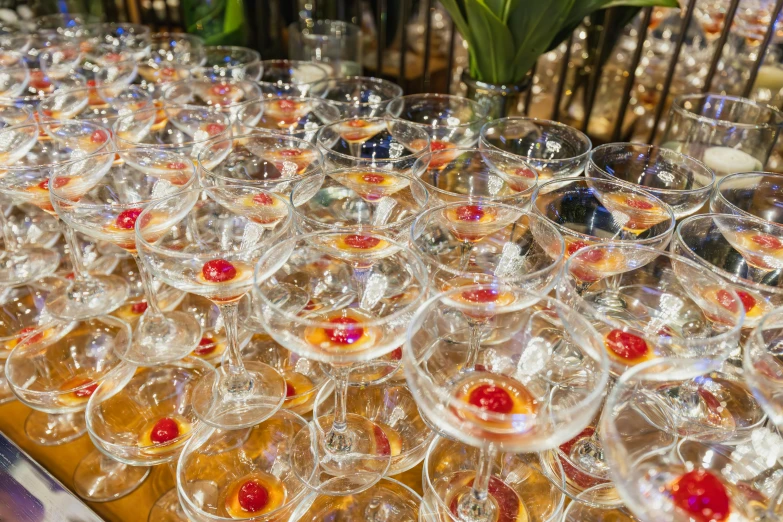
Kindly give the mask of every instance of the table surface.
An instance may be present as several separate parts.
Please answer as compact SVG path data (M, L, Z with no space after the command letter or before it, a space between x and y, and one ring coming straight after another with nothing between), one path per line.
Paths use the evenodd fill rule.
M90 440L86 434L72 442L58 446L40 446L28 439L24 432L24 423L30 409L17 401L0 405L0 431L38 462L66 487L72 490L72 477L78 462L94 448ZM145 482L135 491L127 496L111 502L101 503L86 502L92 509L107 521L114 522L142 522L147 520L149 511L156 500L164 493L174 486L174 479L167 465L161 465L154 468ZM421 463L410 470L394 477L421 493Z

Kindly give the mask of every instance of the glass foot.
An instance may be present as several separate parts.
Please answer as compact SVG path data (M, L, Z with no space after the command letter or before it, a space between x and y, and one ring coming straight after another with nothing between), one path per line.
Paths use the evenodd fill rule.
M34 442L40 445L51 446L63 444L70 442L80 437L86 433L86 426L83 412L60 414L52 414L36 411L32 411L28 416L25 422L25 434Z
M0 285L7 286L17 286L31 282L51 274L56 270L60 260L59 254L53 250L34 247L25 247L14 252L0 251Z
M286 386L283 378L273 367L257 362L245 362L245 368L253 381L250 389L233 393L226 389L226 382L230 379L226 374L227 368L225 364L198 382L193 390L192 404L195 414L205 423L221 429L239 429L249 427L265 420L277 412L284 402Z
M160 316L155 316L150 313L145 313L140 319L133 333L133 341L125 352L118 355L125 361L138 366L155 366L184 358L197 346L201 338L201 327L197 320L192 316L183 312L165 312Z
M152 507L148 517L148 522L188 522L188 519L181 507L177 493L176 488L172 488L161 496Z
M74 491L83 499L95 502L106 502L128 495L142 484L149 474L150 468L127 465L106 456L97 450L94 450L80 461L74 473L73 479Z
M109 314L123 304L128 294L128 286L124 279L118 276L109 276L92 274L89 279L82 281L75 281L62 290L54 291L47 296L46 305L47 309L53 316L67 320L79 320Z
M342 444L349 449L338 453L327 449L326 440L336 435L329 432L332 426L332 416L323 416L308 425L308 429L303 429L293 438L290 459L293 472L310 490L327 495L350 495L366 490L378 482L388 471L391 461L391 451L390 442L382 427L363 417L348 413L346 420L346 429L339 434L341 441L332 441L333 445Z
M312 494L304 499L295 510L290 520L295 520L299 522L320 522L326 520L354 520L368 522L419 521L420 515L421 497L411 489L400 482L388 478L379 481L370 487L360 492L344 496L336 496Z

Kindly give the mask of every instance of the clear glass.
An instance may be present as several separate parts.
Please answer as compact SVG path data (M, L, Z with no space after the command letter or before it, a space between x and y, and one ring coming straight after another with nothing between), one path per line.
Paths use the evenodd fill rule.
M670 206L678 220L697 212L707 203L715 183L715 173L701 162L678 152L649 145L629 143L613 143L599 146L590 152L585 174L587 178L613 179L640 186Z
M263 88L268 94L289 95L306 95L313 83L326 79L329 75L329 69L315 62L294 60L262 60L263 73L260 78Z
M403 92L401 87L389 81L373 77L352 76L343 78L331 78L312 84L308 92L310 96L324 98L334 103L340 110L345 117L366 119L385 116L388 104L396 98L402 96Z
M162 32L151 35L151 42L150 59L156 64L166 63L171 64L178 64L190 66L200 66L205 62L206 58L203 41L199 36L191 34L172 32Z
M182 452L177 468L177 489L182 507L189 520L200 522L226 522L238 518L254 522L276 522L290 519L292 512L308 492L305 486L296 476L288 463L295 435L308 425L300 416L286 410L280 410L266 420L246 428L231 430L222 430L203 425L195 431ZM240 491L260 492L255 499L246 494L240 495ZM266 492L266 502L259 501L263 496L260 491Z
M84 57L84 55L78 43L74 42L68 42L46 48L38 57L41 69L43 73L51 77L56 78L65 76L69 73L78 69Z
M418 160L429 152L429 138L427 132L421 127L402 120L382 118L341 120L321 128L317 135L317 143L324 155L327 168L372 167L390 169L400 172L409 172Z
M4 66L0 75L0 97L5 98L14 98L23 94L31 80L31 73L24 61L19 61L16 65L10 66ZM8 58L4 56L4 61Z
M715 172L719 178L732 173L763 170L775 144L783 121L783 114L773 107L744 98L712 94L682 95L673 100L666 129L661 139L661 146L687 155L701 161Z
M510 117L489 121L480 130L480 146L489 150L498 150L519 156L537 172L539 180L543 182L555 178L580 176L584 169L592 146L591 140L583 133L570 126L557 122L535 118Z
M108 85L101 87L94 87L63 91L55 94L42 101L38 110L40 121L59 120L79 120L92 122L105 128L110 129L115 121L122 116L135 113L140 110L152 106L152 98L147 92L136 86Z
M158 301L151 274L137 254L135 230L136 221L144 209L174 195L187 191L198 184L195 167L188 157L180 153L154 149L128 149L121 152L109 152L93 156L90 160L101 161L101 156L109 156L104 160L110 167L102 171L102 176L93 180L91 188L86 192L73 193L69 188L83 175L85 159L54 167L52 176L55 182L51 189L51 201L58 216L71 228L95 240L104 241L122 248L133 256L137 264L144 291L147 306L134 329L133 341L127 351L118 354L126 361L138 366L152 366L181 359L196 348L201 338L201 328L195 318L183 312L163 312ZM145 228L160 233L174 224L180 215L160 213L151 217Z
M511 205L478 202L472 205L453 203L428 209L417 218L410 230L411 245L429 267L431 288L437 292L456 287L498 280L533 291L548 293L558 283L563 264L565 244L557 229L546 219Z
M204 46L205 59L200 68L201 75L211 79L234 79L254 82L260 79L263 68L260 54L256 51L245 47L233 46Z
M568 506L564 512L562 522L603 522L608 519L614 522L638 522L638 520L629 513L620 499L614 486L610 484L599 484L585 490L577 495ZM604 503L597 505L593 502L594 499L601 499Z
M537 187L532 197L532 207L535 212L550 220L564 237L566 244L566 258L587 245L607 242L640 244L661 250L667 248L675 227L675 217L671 207L645 190L618 181L578 178L563 178L543 183Z
M472 147L478 141L480 130L487 120L486 109L477 102L463 97L439 94L413 94L399 97L391 101L387 107L387 114L391 117L401 119L420 125L426 129L429 134L431 150L436 151L447 149L453 147Z
M779 348L783 332L781 319L783 315L783 310L779 308L766 314L752 332L743 350L743 367L746 381L756 399L761 405L771 420L779 429L783 428L783 365Z
M216 78L212 79L202 79L180 80L167 86L161 99L164 105L195 105L209 108L226 114L233 120L244 102L260 99L263 95L260 86L256 83L248 80Z
M783 227L754 218L728 215L707 214L690 217L680 223L672 240L671 251L701 265L726 280L726 287L735 291L739 297L745 310L744 328L749 329L754 327L764 314L776 307L783 305L783 292L777 270L753 267L743 255L742 246L737 243L732 244L727 235L734 237L741 233L752 238L755 235L772 238L781 237ZM750 255L753 260L752 248L765 248L750 240L749 247L744 249L745 255ZM769 256L774 262L774 256Z
M400 521L416 521L421 520L421 498L414 490L402 483L392 479L384 478L373 486L363 491L350 495L339 497L328 495L312 494L302 500L292 516L291 520L306 522L319 522L325 520L339 520Z
M498 453L536 452L557 447L580 433L596 415L609 375L609 365L601 336L582 315L555 299L499 283L461 287L438 294L425 303L411 319L403 353L403 363L409 388L416 397L421 415L442 435L478 449L480 453L470 474L462 481L448 483L447 491L435 489L436 493L454 511L457 520L472 521L515 520L523 504L505 479L514 477L495 474L494 463ZM469 324L481 321L483 331L476 348ZM509 493L509 502L497 497Z
M253 287L253 267L259 258L291 233L292 219L290 207L284 198L272 193L244 186L227 185L201 190L189 190L148 205L136 220L136 244L143 262L154 276L172 287L208 298L219 306L224 320L228 347L218 373L200 381L193 394L193 407L197 416L210 425L227 429L237 429L251 426L269 417L282 405L285 395L285 381L273 367L255 362L244 363L241 357L238 335L238 302ZM154 224L162 220L168 226L163 230Z
M0 102L0 130L1 130L9 126L26 124L27 123L33 123L33 112L30 108L23 105L18 105L8 102Z
M99 23L84 26L82 46L88 50L96 45L107 45L112 47L116 53L126 52L131 53L136 60L140 61L149 55L151 46L151 31L149 27L140 24L124 23Z
M454 147L422 154L413 167L414 175L420 177L430 192L433 202L448 203L476 200L492 201L513 204L523 203L529 200L536 186L537 180L537 173L519 157L508 153L472 148L462 148Z
M343 118L338 108L326 99L292 96L279 96L272 98L265 98L249 102L243 105L238 112L237 117L241 134L247 134L257 132L287 135L310 142L315 143L317 133L323 127Z
M365 417L348 413L346 405L351 365L389 354L402 345L408 320L424 299L427 281L426 268L416 255L403 245L387 237L364 232L360 234L347 232L324 232L299 236L279 244L258 261L255 276L255 295L259 300L264 327L274 341L300 356L332 365L331 374L336 384L334 414L319 418L317 423L297 436L291 461L295 472L311 489L330 494L347 494L365 489L379 480L386 472L391 459L391 441L382 428Z
M728 175L720 179L713 191L709 209L714 213L756 217L774 223L783 224L783 175L779 174L763 172L747 172Z
M362 73L362 32L359 26L339 20L316 20L308 19L295 22L288 27L289 43L288 55L290 59L315 62L328 68L330 76L335 77L353 76Z
M286 136L276 135L252 134L238 136L212 143L199 154L198 160L200 164L202 182L207 186L218 186L240 184L252 188L268 190L281 194L289 194L296 182L312 177L323 178L323 157L318 148L309 142Z
M729 413L722 408L720 402L714 404L703 415L730 418L748 414L754 407L760 409L740 380L730 383L722 382L711 373L710 364L694 360L664 358L646 363L626 372L607 397L606 410L613 413L602 417L601 424L611 475L623 501L629 510L642 520L664 520L673 522L703 520L757 521L765 514L768 520L777 520L783 516L783 506L775 505L774 486L768 483L766 465L757 466L751 463L763 461L780 441L763 436L755 437L752 447L719 444L691 435L678 419L680 393L688 390L692 382L715 383L713 391L718 401L734 401L735 397L723 397L726 391L745 392L751 401L731 404L735 408Z

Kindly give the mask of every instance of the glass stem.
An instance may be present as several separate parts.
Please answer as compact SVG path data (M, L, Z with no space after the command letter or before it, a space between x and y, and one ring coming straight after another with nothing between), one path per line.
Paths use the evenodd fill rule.
M458 514L461 520L472 522L480 522L494 520L494 515L495 505L488 499L489 493L489 482L492 475L496 450L495 445L490 445L481 449L475 476L471 490L469 494L464 495L458 506Z
M138 253L132 253L132 256L136 262L143 287L147 304L153 315L157 316L161 316L162 312L159 307L153 283L152 277L150 276L146 266Z
M335 385L334 398L335 396L334 413L332 426L329 432L326 436L326 446L329 451L336 452L348 452L351 448L351 442L350 437L347 431L347 394L348 388L350 367L342 365L333 365L333 377Z
M239 395L243 395L251 390L253 386L253 381L250 375L246 370L242 361L238 337L238 301L234 301L230 303L222 303L218 304L221 313L223 317L228 347L223 365L220 367L224 369L224 382L225 388L229 394Z
M470 253L472 249L473 244L469 241L463 241L461 245L460 251L459 272L465 272L469 266L470 260Z
M359 308L365 308L363 301L367 284L371 271L371 267L354 267L353 272L353 277L356 284L357 299L356 300L359 304Z
M7 219L5 214L6 208L0 208L0 227L2 230L2 234L6 251L11 252L16 252L21 246L17 241L9 227Z
M476 364L480 350L481 342L481 324L471 321L469 336L469 344L464 370L472 370Z
M79 244L75 234L75 231L63 221L60 221L64 237L66 240L69 252L69 256L73 271L75 281L84 280L89 278L89 275L83 264Z

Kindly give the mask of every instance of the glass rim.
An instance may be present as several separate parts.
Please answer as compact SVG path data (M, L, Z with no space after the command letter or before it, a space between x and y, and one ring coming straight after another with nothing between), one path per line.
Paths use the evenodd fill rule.
M645 245L633 243L620 243L607 242L587 246L580 249L567 259L564 265L564 270L561 283L568 286L575 294L580 304L590 310L598 319L614 328L622 328L630 326L636 330L641 330L634 326L617 320L607 315L585 299L576 291L576 287L572 282L573 277L570 271L572 264L577 263L576 259L583 251L603 249L624 249L643 250L656 255L656 257L644 265L638 266L633 269L621 273L621 275L644 268L654 262L661 256L687 265L709 275L717 285L725 282L722 278L702 265L684 256L665 250L656 249ZM727 332L722 332L715 336L694 338L690 337L684 337L675 343L673 339L665 340L665 336L657 336L658 340L650 340L654 344L668 346L675 344L680 345L703 344L705 339L710 343L716 340L722 341L740 332L744 324L745 312L743 307L739 307L738 314L738 320ZM687 357L666 356L666 358L677 359L692 359ZM740 302L739 296L735 295L735 302ZM728 288L731 293L736 294L735 290ZM652 285L644 284L646 288Z
M242 100L225 105L203 105L213 110L218 107L222 110L238 107L243 103L261 98L263 94L260 87L257 82L251 80L228 77L206 76L202 75L198 76L161 84L162 92L161 100L171 102L175 101L170 98L176 93L181 96L184 93L176 92L180 89L185 88L187 93L194 93L193 83L199 83L208 85L223 84L229 84L238 86L246 96L255 96L250 99ZM191 103L185 102L178 105L194 105Z
M396 94L378 102L360 102L356 103L347 101L335 100L329 100L333 103L341 105L340 106L356 108L377 107L387 104L403 95L403 89L398 85L390 81L381 78L366 76L345 76L347 77L333 78L328 77L315 82L311 83L311 90L317 92L316 86L323 84L331 84L365 82L369 84L385 87Z
M492 150L496 150L510 154L532 161L545 164L554 164L571 162L576 160L580 160L591 153L593 149L592 141L586 134L571 126L557 121L534 117L516 116L511 116L492 120L485 123L480 130L479 135L480 143L488 147ZM532 123L538 127L553 127L561 129L565 129L579 139L586 146L586 150L578 155L566 158L553 159L539 158L519 154L511 153L492 144L487 141L486 134L491 125L501 123L506 124L511 122L528 122Z
M333 110L335 115L337 115L337 119L331 121L310 129L303 129L295 131L295 133L317 131L330 124L342 120L342 111L329 100L300 93L291 93L291 94L269 97L264 96L250 100L246 100L237 105L236 122L241 126L248 129L256 129L273 134L295 136L283 130L265 129L259 127L251 126L243 121L247 108L252 105L257 104L265 108L267 104L281 100L289 100L298 101L316 104L320 107L328 107L329 111ZM268 82L258 81L259 84L277 85ZM306 85L304 84L290 84L293 85ZM264 117L262 112L260 117Z
M304 85L308 86L324 80L328 78L329 72L327 69L318 62L302 60L281 59L267 59L260 62L264 69L258 83L266 83L272 85L280 85L281 82L275 81L264 80L263 77L267 67L268 66L288 65L292 67L299 67L304 66L313 67L324 73L324 77L319 79L307 82L282 82L282 85Z
M421 370L421 364L414 357L411 341L417 333L422 322L436 304L452 294L485 289L496 289L500 286L507 288L511 292L528 296L535 301L524 308L528 309L543 302L556 309L556 313L564 312L579 318L588 333L592 330L598 340L600 335L584 316L558 299L535 291L515 287L503 282L499 284L477 284L459 287L438 293L428 298L416 311L409 323L402 357L406 369L414 373L417 378L428 379L427 374ZM538 415L533 413L517 414L497 413L485 410L464 402L451 393L445 391L441 385L429 386L429 391L436 393L442 401L447 402L449 407L464 411L468 411L485 419L501 421L524 421L528 419L535 419ZM610 374L610 365L607 353L602 349L590 347L588 356L599 364L601 371L598 380L586 396L576 404L556 413L560 416L578 410L602 397ZM509 305L496 307L491 303L475 303L456 308L457 310L470 309L494 309L499 313L515 307Z
M198 176L195 164L191 158L176 154L177 159L181 159L188 162L192 168L192 174L184 184L178 187L177 192L155 198L126 203L86 203L80 202L84 195L76 195L71 198L65 197L59 194L55 183L50 183L50 197L59 202L65 203L76 208L104 209L109 208L123 209L145 207L158 202L176 194L192 189L192 185L198 183ZM58 167L65 166L99 156L121 157L134 152L148 152L152 150L156 152L162 152L175 157L175 154L165 149L152 149L148 147L136 147L131 149L104 151L57 165ZM110 165L109 169L92 188L101 185L101 181L107 177L115 167L123 167L127 164L124 161L122 165ZM57 177L57 173L53 172L49 179ZM177 169L181 171L187 169Z
M694 119L701 122L721 127L734 127L746 129L772 129L779 130L783 125L783 112L772 106L765 103L759 102L740 96L724 95L712 93L706 93L702 94L684 94L675 97L672 103L672 109L677 112L690 119ZM684 106L685 101L704 100L705 102L710 98L721 99L755 107L767 112L771 116L775 117L776 122L750 123L737 123L702 115L692 111Z
M420 184L424 194L424 200L418 213L408 217L400 221L383 225L377 226L369 224L351 224L340 226L335 225L331 226L315 219L309 216L307 212L299 210L299 207L307 203L308 200L298 206L294 204L294 195L298 188L304 186L305 180L301 180L294 184L289 195L289 200L296 218L312 223L320 227L327 227L333 231L352 231L362 229L362 227L367 227L368 232L392 230L398 228L403 229L414 222L418 217L429 210L427 206L429 202L429 194L424 183L417 177L410 174L395 172L390 172L386 169L370 167L350 167L346 168L333 169L324 174L324 181L333 174L340 174L354 172L371 173L375 172L387 176L404 178L412 183Z
M456 95L436 93L420 93L399 96L389 101L385 110L385 114L391 118L406 121L414 125L418 125L427 129L453 129L468 128L474 126L488 119L488 109L477 102L468 98ZM416 122L406 119L392 113L392 107L396 105L403 104L411 100L435 100L452 101L472 108L476 117L470 121L462 122L456 125L448 125L433 127L424 123Z
M53 102L58 98L68 95L78 93L86 93L88 98L90 93L108 89L120 89L120 95L113 97L113 99L119 98L121 94L131 93L140 97L140 101L146 101L148 105L154 102L151 94L147 90L143 89L137 85L130 84L120 88L121 82L109 83L93 87L78 87L60 90L45 96L38 108L39 113L48 102ZM136 63L131 60L126 60L118 63Z
M588 178L580 177L565 177L552 179L536 186L531 197L531 204L532 210L554 224L564 237L569 236L587 240L597 244L606 243L647 245L658 241L667 234L671 236L678 225L672 208L653 194L637 185L601 178ZM575 231L550 219L540 210L536 204L537 197L541 194L541 189L548 185L564 185L570 183L582 183L586 185L590 182L607 183L625 189L629 189L655 201L668 213L670 220L669 228L655 236L639 240L621 240L617 239L611 240ZM584 188L589 189L589 185ZM553 191L559 188L555 187Z
M430 151L430 139L428 133L421 128L407 121L382 115L377 117L365 118L358 117L344 118L330 123L321 127L317 132L315 146L324 154L324 159L329 155L339 158L347 159L352 162L368 163L384 165L412 158L417 158L417 160ZM365 158L352 156L335 151L322 145L322 136L327 129L345 122L357 120L368 122L386 122L388 131L388 123L400 124L404 126L408 126L416 132L422 135L418 138L413 138L426 140L426 146L418 151L394 158L383 158L379 159L371 158Z
M501 283L511 285L550 272L564 261L566 248L563 237L551 221L529 209L525 209L499 201L487 201L483 206L498 206L513 210L521 214L520 218L524 216L537 220L542 224L552 229L561 246L560 253L550 265L533 272L525 273L522 278L510 280L503 279L491 274L481 274L491 277ZM423 218L449 207L463 206L466 202L452 202L428 208L416 216L411 226L411 245L414 251L421 257L432 261L438 268L456 276L464 274L478 274L478 272L461 271L443 264L436 259L420 251L413 235L417 225Z
M145 107L140 110L120 116L115 119L111 129L113 141L131 144L134 148L174 149L187 148L195 145L208 143L211 141L219 141L218 138L224 139L231 131L231 120L225 113L208 109L210 107L186 104L170 104L163 107L149 106ZM192 140L181 143L169 144L164 144L137 142L131 141L120 136L117 131L119 121L135 119L141 114L148 113L152 113L155 115L162 110L167 114L167 120L171 120L168 114L170 110L183 110L196 111L218 116L224 120L225 127L220 133L210 136L203 140ZM148 135L162 131L166 126L156 131L150 129Z
M761 219L754 216L749 216L714 213L692 215L680 221L672 238L694 257L693 261L709 269L718 274L725 279L736 285L748 287L762 293L783 295L783 287L779 287L766 285L742 278L723 269L709 262L694 252L682 238L682 230L684 226L693 222L709 219L713 221L713 226L717 226L714 222L714 218L743 220L754 222L759 225L776 227L781 229L781 234L783 237L783 225L770 222Z
M280 308L257 288L279 271L282 265L275 263L260 276L259 270L270 258L290 245L295 246L300 243L317 248L318 242L310 242L312 238L328 236L340 236L345 235L346 231L320 231L307 234L297 235L277 243L273 249L264 253L258 260L255 265L253 281L253 292L278 315L287 319L294 324L320 328L336 328L331 322L312 320L284 310ZM363 327L382 326L392 321L410 314L416 310L422 303L428 291L427 270L426 266L417 253L407 244L380 234L369 232L362 235L376 238L380 238L396 249L395 255L402 251L408 259L407 265L412 269L413 277L418 279L416 272L424 275L424 283L420 282L421 293L405 306L389 315L362 322Z
M783 174L779 173L760 171L748 171L746 172L738 172L727 175L719 179L715 185L713 194L713 198L721 201L732 209L737 215L760 219L763 219L740 208L728 200L721 191L721 187L725 181L732 179L732 181L740 178L763 177L778 178L783 185ZM758 188L758 183L753 188Z
M702 192L711 192L716 185L717 176L714 171L701 161L682 153L659 146L633 142L614 142L600 145L589 152L588 164L593 166L609 179L639 187L655 195L656 193L678 195L685 195L698 194ZM614 150L629 150L634 148L645 149L651 153L654 151L663 156L670 156L685 160L686 163L693 164L687 168L692 171L696 168L701 169L701 174L707 175L711 179L709 183L700 187L689 189L671 189L650 187L631 182L618 178L610 173L603 167L597 164L594 158L595 151Z
M755 344L766 355L769 351L768 346L764 339L763 334L766 327L775 328L783 327L782 323L781 326L771 326L768 322L783 320L783 308L774 308L763 315L752 331L750 340L751 344ZM757 373L752 363L758 357L751 357L752 347L743 347L743 370L752 374Z

